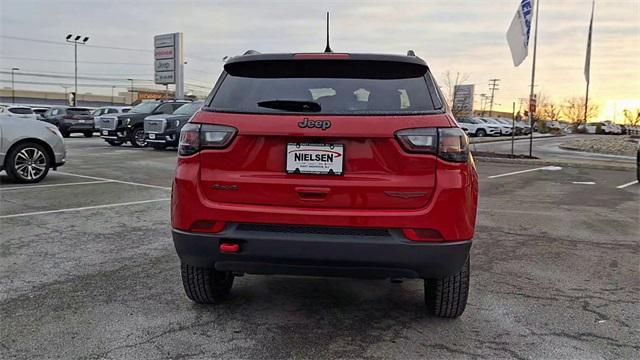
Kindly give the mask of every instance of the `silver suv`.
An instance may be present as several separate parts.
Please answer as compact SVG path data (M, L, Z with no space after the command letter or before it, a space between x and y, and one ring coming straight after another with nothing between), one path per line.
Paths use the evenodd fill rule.
M12 117L0 114L0 171L5 170L10 179L16 182L29 183L38 182L45 178L50 168L55 170L58 166L62 166L66 160L66 150L62 134L55 126L42 121Z

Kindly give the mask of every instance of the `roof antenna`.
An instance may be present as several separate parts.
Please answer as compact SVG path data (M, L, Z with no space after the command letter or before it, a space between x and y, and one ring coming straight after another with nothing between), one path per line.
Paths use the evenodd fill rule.
M327 28L326 33L326 47L324 51L326 53L331 53L333 52L329 44L329 12L327 12L326 15L326 24Z

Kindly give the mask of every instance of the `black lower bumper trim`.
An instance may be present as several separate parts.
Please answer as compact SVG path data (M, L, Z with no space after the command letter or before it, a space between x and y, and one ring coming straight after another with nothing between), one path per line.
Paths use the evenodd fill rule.
M276 274L370 278L436 278L455 274L462 268L469 255L471 240L463 241L436 243L415 242L405 239L398 230L389 230L389 236L379 236L328 235L289 233L270 233L238 230L237 224L233 224L220 233L216 234L191 233L173 229L174 245L182 262L193 266L214 268L218 270L254 274ZM239 244L240 250L236 253L221 253L218 248L222 242Z

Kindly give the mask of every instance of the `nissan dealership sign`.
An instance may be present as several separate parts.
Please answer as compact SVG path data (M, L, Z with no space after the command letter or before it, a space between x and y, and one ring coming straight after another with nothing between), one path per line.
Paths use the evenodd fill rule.
M184 62L183 55L183 37L182 33L171 33L169 34L156 35L154 38L154 73L155 83L164 85L171 84L176 84L175 94L177 99L184 98L184 71L183 66Z

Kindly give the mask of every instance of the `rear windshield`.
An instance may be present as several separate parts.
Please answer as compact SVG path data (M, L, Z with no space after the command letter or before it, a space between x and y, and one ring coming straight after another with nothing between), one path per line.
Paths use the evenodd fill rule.
M182 106L177 109L173 114L174 115L192 115L196 112L203 106L203 102L201 101L197 101L195 102L189 103Z
M439 101L434 101L435 94L434 87L429 74L404 73L398 76L372 76L371 72L359 71L348 73L341 69L340 73L332 76L330 70L324 72L321 77L316 73L308 75L303 72L291 71L280 77L275 74L249 74L227 74L209 105L210 110L226 112L259 113L306 113L329 114L410 114L430 112L441 108Z
M21 108L13 107L15 108L10 108L9 107L8 112L15 114L33 114L33 113L32 109L28 108Z
M150 113L156 108L159 103L160 102L152 101L150 102L143 102L130 109L129 111L133 113Z
M85 108L67 108L66 110L67 114L78 115L90 115L90 110Z

